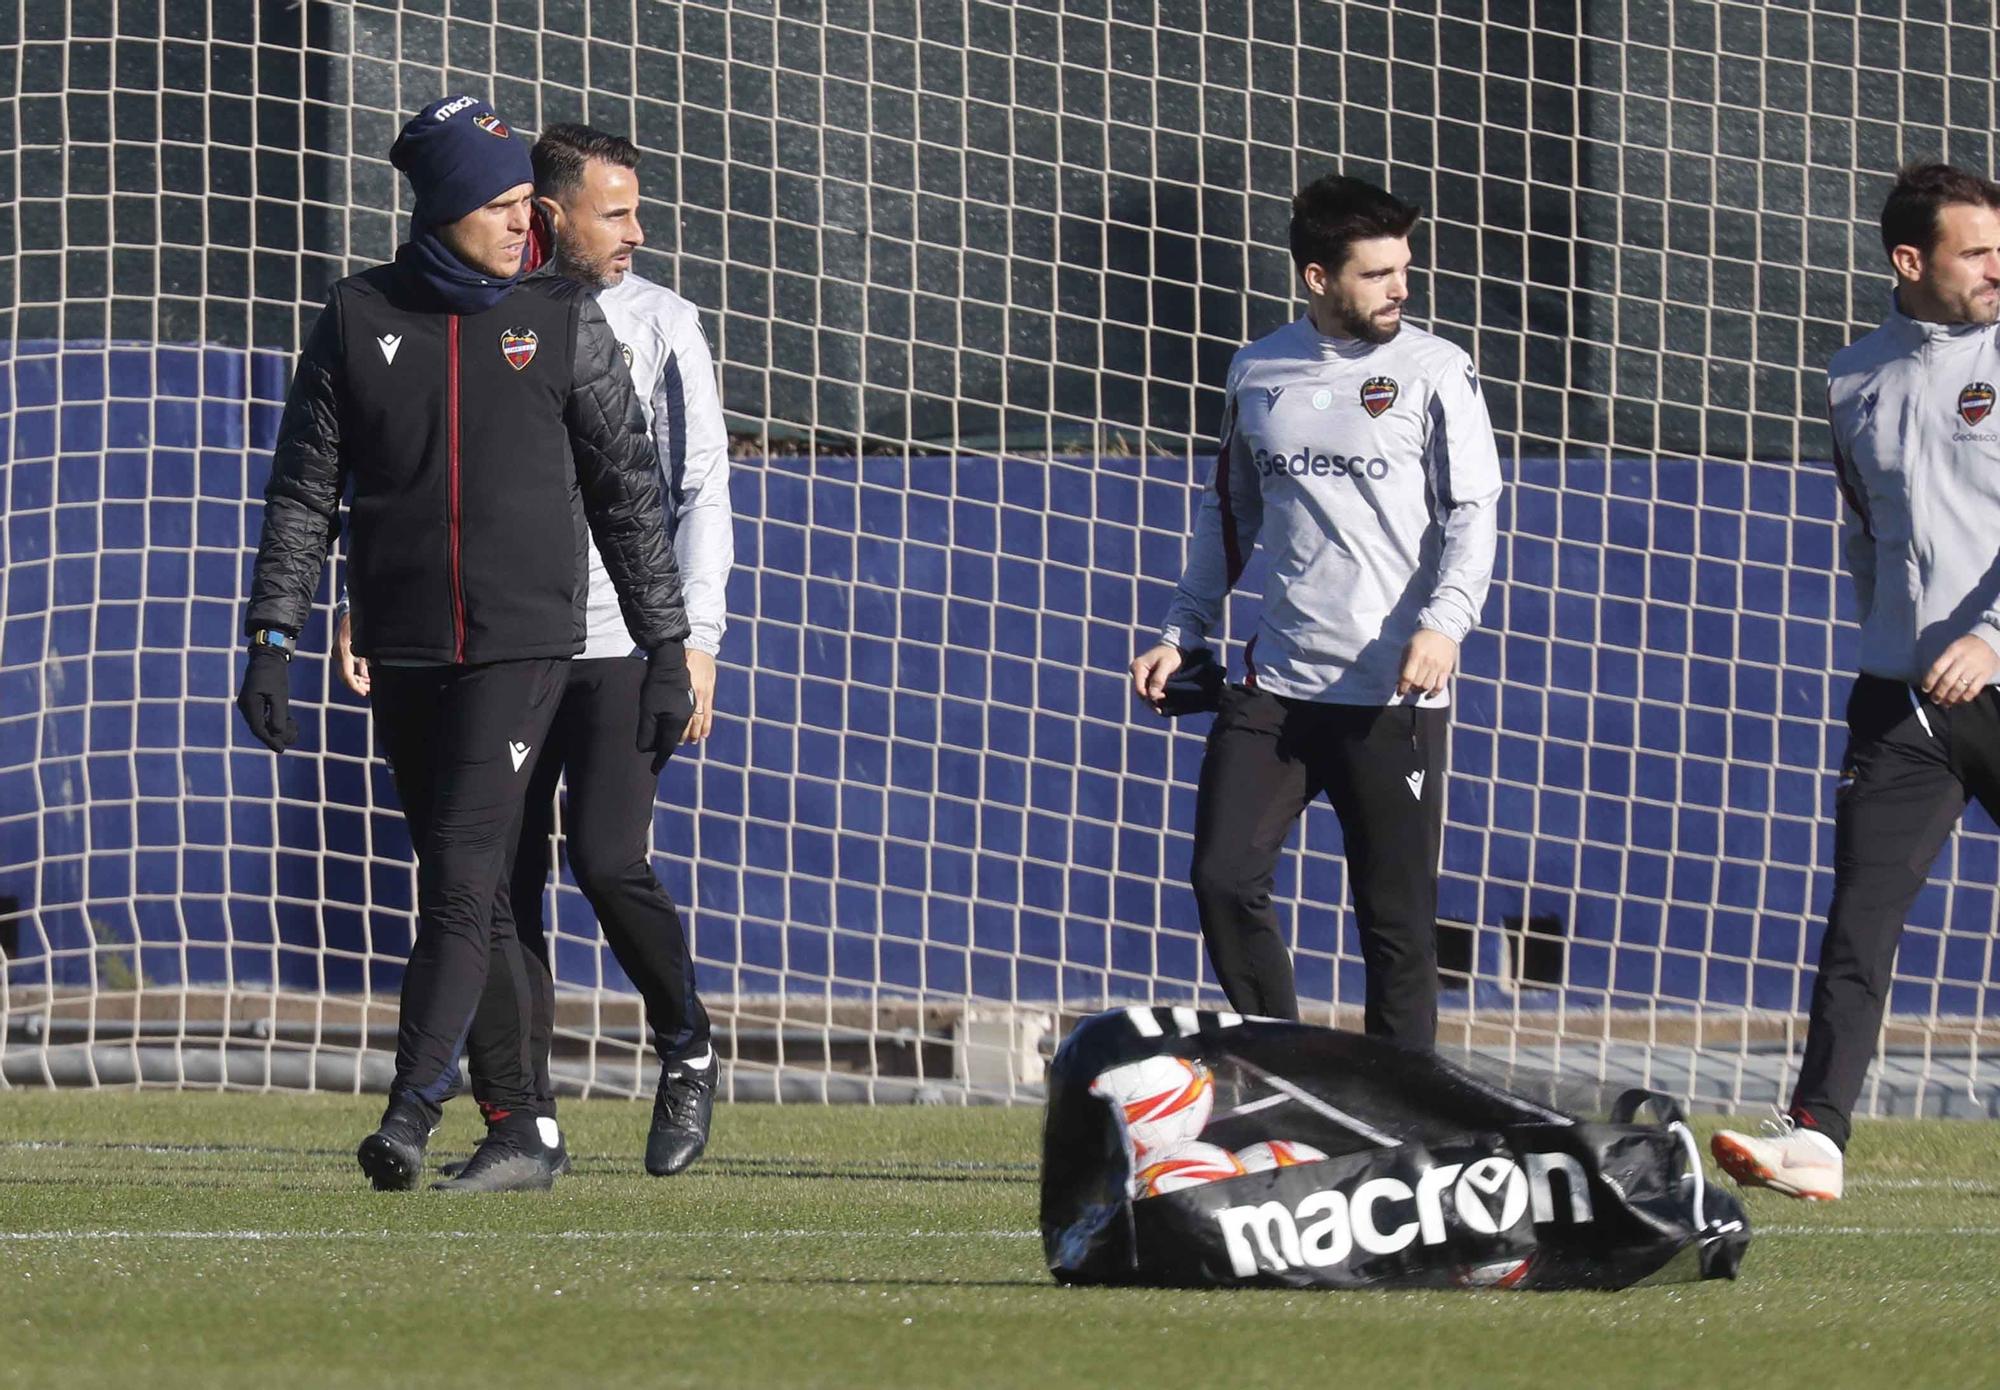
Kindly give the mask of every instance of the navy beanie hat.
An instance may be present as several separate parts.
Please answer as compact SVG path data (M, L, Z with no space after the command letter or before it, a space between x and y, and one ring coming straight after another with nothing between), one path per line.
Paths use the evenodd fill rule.
M529 145L515 138L488 103L468 95L453 95L431 103L407 123L389 153L392 164L408 176L416 197L413 220L418 227L439 227L455 221L516 186L534 182Z

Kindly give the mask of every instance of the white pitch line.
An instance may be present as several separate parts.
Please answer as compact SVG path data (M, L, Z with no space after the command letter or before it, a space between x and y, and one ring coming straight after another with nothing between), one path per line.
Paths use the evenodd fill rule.
M785 1229L777 1230L655 1230L554 1232L333 1230L109 1230L0 1231L0 1243L75 1243L132 1241L238 1242L385 1241L474 1241L520 1237L577 1242L605 1242L627 1240L742 1240L797 1239L886 1240L906 1239L945 1240L1023 1240L1039 1238L1039 1231L993 1229L969 1231L913 1230L909 1231ZM1796 1238L1847 1236L1990 1239L2000 1238L2000 1227L1955 1227L1768 1226L1752 1229L1751 1237Z
M1954 1227L1950 1228L1829 1226L1777 1226L1760 1228L1753 1226L1750 1232L1753 1240L1760 1237L1869 1236L1907 1238L2000 1238L2000 1227Z
M1880 1178L1859 1177L1848 1180L1848 1187L1882 1191L1942 1191L1984 1193L2000 1191L2000 1185L1987 1181L1957 1178Z
M22 1140L0 1143L0 1149L12 1151L73 1151L83 1153L98 1151L124 1154L137 1153L168 1156L241 1154L251 1156L268 1156L298 1152L249 1146L236 1147L197 1145L120 1143L111 1144L79 1143L61 1141Z
M658 1230L561 1232L503 1231L271 1230L104 1230L0 1231L0 1243L49 1243L107 1241L235 1241L480 1240L525 1237L534 1239L588 1242L625 1240L898 1239L1038 1239L1039 1231L997 1230L961 1231L829 1230L787 1229L783 1230Z
M344 1152L337 1149L272 1148L252 1145L214 1146L183 1144L92 1143L55 1140L0 1141L0 1151L68 1151L83 1154L103 1153L123 1155L135 1153L160 1156L296 1157L303 1154L331 1157ZM870 1160L848 1165L849 1170L891 1176L928 1177L932 1171L986 1173L1034 1173L1037 1166L1031 1162L1002 1162L971 1160L899 1163ZM811 1167L814 1160L799 1158L746 1156L731 1160L753 1167Z

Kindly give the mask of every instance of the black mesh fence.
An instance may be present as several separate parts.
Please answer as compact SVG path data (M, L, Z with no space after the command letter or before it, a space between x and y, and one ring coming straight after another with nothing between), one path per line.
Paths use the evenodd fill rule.
M1815 406L1825 357L1878 316L1885 290L1872 219L1897 163L1936 156L1992 168L1996 29L1992 4L1476 3L967 3L963 0L706 4L635 0L404 0L404 4L212 0L15 1L0 18L5 43L0 296L17 339L200 342L288 350L331 279L393 252L407 195L384 156L402 118L448 88L486 93L520 129L576 118L632 133L645 149L647 269L709 310L730 411L743 431L830 447L1184 451L1212 427L1227 356L1296 312L1284 231L1295 184L1333 168L1379 179L1428 207L1417 313L1477 353L1501 427L1533 454L1585 449L1769 458L1824 452Z

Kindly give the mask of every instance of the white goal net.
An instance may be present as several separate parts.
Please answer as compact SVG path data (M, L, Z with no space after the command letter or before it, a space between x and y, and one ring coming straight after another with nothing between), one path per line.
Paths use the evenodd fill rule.
M1295 185L1339 167L1424 204L1414 315L1477 356L1509 465L1499 573L1457 691L1443 868L1444 1043L1594 1081L1652 1085L1721 1107L1780 1099L1798 1046L1831 875L1830 777L1855 647L1820 400L1826 357L1878 319L1887 297L1873 222L1895 166L1922 157L1994 170L1996 20L1992 4L1412 3L891 0L307 0L0 4L0 959L0 1083L380 1086L413 919L407 837L368 720L328 665L328 588L292 675L302 745L279 760L248 739L233 710L244 586L290 354L331 282L394 252L409 200L385 153L402 119L446 90L486 94L518 130L585 119L641 144L647 272L702 306L733 431L738 544L715 738L662 778L655 862L685 914L735 1097L949 1099L1032 1096L1047 1046L1075 1016L1113 1002L1214 1002L1186 879L1202 728L1134 711L1122 669L1155 628L1179 570L1229 354L1298 313L1284 230ZM2000 836L1976 808L1912 914L1867 1108L1969 1114L2000 1105L1979 1049L2000 1039L1993 947ZM567 1088L645 1094L653 1081L638 1003L566 876L547 895L560 991L556 1075ZM1362 976L1333 815L1309 812L1278 884L1310 1016L1358 1021Z

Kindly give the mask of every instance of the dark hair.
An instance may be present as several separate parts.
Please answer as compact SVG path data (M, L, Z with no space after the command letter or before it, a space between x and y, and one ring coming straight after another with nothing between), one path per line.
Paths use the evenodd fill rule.
M552 125L542 132L531 153L536 194L561 200L580 185L588 162L594 159L604 160L628 169L635 169L640 161L640 151L629 139L580 124L563 123Z
M1971 205L2000 210L2000 185L1976 174L1941 163L1904 166L1884 206L1880 219L1884 251L1891 254L1898 245L1911 245L1928 254L1935 247L1939 236L1938 209L1950 205Z
M1350 243L1363 239L1407 236L1422 216L1422 210L1363 180L1340 175L1325 175L1302 188L1293 198L1289 237L1294 266L1301 272L1309 264L1318 263L1330 274L1337 274L1346 260Z

